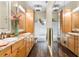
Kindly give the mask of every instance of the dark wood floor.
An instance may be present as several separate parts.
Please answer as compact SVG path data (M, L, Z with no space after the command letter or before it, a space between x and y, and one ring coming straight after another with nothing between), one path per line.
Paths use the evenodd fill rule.
M33 48L28 57L50 57L49 51L47 45L46 41L38 41Z
M57 42L53 42L53 47L52 51L53 53L53 57L77 57L77 55L76 55L67 48L56 41Z
M28 57L50 57L49 51L47 45L46 41L38 41L33 48L30 53ZM53 42L53 47L52 51L53 55L52 57L78 57L70 51L68 49L56 42Z

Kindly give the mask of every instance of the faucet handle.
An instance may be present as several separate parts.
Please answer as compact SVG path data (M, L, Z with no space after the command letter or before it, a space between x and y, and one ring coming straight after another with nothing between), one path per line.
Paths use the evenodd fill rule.
M3 32L1 32L1 39L3 39Z
M6 36L6 31L4 34L4 38L6 38L7 34Z

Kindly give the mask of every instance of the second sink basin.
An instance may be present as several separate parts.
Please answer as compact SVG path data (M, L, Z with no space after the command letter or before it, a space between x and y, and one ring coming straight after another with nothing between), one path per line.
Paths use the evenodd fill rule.
M12 37L14 38L6 38L2 40L5 41L9 43L12 42L16 41L18 38L16 37Z

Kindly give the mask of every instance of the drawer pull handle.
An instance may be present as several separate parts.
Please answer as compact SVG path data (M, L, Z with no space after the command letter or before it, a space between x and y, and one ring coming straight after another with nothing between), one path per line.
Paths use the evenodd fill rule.
M64 44L66 44L66 41L64 41Z
M16 52L19 53L19 51Z
M3 55L6 56L8 56L8 54Z

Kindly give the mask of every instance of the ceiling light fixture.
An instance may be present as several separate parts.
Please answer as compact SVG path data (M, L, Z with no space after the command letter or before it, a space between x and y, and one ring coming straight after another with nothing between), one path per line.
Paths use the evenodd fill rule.
M60 8L58 7L54 7L53 10L58 10Z
M41 11L43 9L39 7L36 7L35 10L37 11Z

